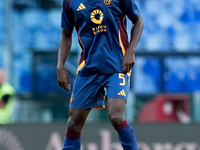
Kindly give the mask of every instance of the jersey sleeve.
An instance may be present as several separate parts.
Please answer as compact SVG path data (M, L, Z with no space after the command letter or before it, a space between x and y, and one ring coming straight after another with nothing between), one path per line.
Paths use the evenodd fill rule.
M137 17L140 13L140 12L135 2L135 0L121 0L122 2L123 7L122 10L128 17L130 20L131 20Z
M74 14L72 8L71 10L70 1L72 0L63 0L63 2L62 7L63 5L61 20L61 27L63 28L72 30L74 26L75 22L74 24L75 21L74 20Z

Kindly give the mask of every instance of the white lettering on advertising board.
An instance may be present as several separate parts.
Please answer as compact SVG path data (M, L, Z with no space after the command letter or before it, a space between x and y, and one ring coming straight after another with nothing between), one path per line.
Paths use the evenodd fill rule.
M7 150L24 150L21 145L21 142L17 139L17 135L16 137L11 131L5 129L1 129L0 132L0 149Z
M156 142L152 143L151 145L144 142L138 142L138 146L139 150L200 150L199 145L198 143L192 142L182 142L175 144L173 144L169 142L164 143ZM92 142L82 144L81 149L82 150L123 150L121 146L121 144L116 142L112 143L112 139L111 132L108 130L100 130L99 135L100 133L100 146L99 148L98 143L90 143ZM62 141L58 133L53 133L50 139L46 150L60 150L62 145Z
M172 142L159 142L155 141L151 143L149 143L140 141L139 140L138 145L139 150L200 150L200 145L198 142L186 141L176 142L178 143ZM98 137L95 142L87 141L89 142L83 143L82 142L81 149L82 150L123 150L120 143L118 142L112 142L112 133L110 130L106 130L102 129L104 130L98 130L100 131L96 133L100 135L100 139L98 135ZM15 134L11 131L7 129L0 129L0 150L25 150L22 145L22 144L26 142L27 141L20 141L16 134ZM62 146L63 140L58 132L52 132L52 134L48 137L49 139L47 143L45 141L44 146L46 145L46 149L44 150L61 150ZM30 142L30 147L32 146ZM98 142L97 140L99 138ZM199 141L199 139L196 140Z

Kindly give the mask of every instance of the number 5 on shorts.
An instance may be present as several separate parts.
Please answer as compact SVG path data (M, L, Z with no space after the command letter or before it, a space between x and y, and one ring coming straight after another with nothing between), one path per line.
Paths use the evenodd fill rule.
M124 74L123 73L119 73L119 79L122 79L124 81L121 83L119 83L119 85L124 86L125 85L125 81Z

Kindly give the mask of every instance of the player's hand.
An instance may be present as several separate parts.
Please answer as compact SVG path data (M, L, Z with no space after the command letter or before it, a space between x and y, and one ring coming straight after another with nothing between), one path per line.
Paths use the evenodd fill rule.
M134 66L135 62L135 53L132 53L128 51L127 52L124 57L122 63L122 68L123 66L122 73L125 73L130 72L131 68Z
M57 80L60 86L65 89L69 92L71 91L70 83L69 76L67 72L64 68L58 69L57 67Z

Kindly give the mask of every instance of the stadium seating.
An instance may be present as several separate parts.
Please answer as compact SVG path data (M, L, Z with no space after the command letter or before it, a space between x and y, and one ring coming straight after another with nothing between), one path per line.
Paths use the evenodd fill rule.
M5 43L5 5L4 1L0 1L0 58L3 58L3 52L4 46L3 46ZM3 59L0 59L0 68L4 67L3 66Z
M200 3L196 0L180 0L176 1L170 0L136 0L137 3L143 17L145 24L142 36L138 46L138 51L171 51L171 50L179 52L188 51L198 51L200 47L200 21ZM21 11L17 9L13 11L12 19L13 23L12 27L14 60L14 75L15 81L14 85L18 92L30 91L31 67L31 54L30 49L45 50L54 50L58 48L61 30L60 25L60 21L61 9L55 9L45 10L36 8L36 4L31 3L27 0L27 8ZM174 63L177 59L170 59L165 62L167 70L165 89L170 92L190 92L200 89L198 82L200 81L200 75L198 67L200 63L199 58L187 60L187 64L184 63L185 59L181 59ZM160 81L158 79L160 75L161 69L160 61L158 59L144 58L141 57L136 60L135 72L137 72L134 78L134 84L136 92L143 93L155 93L161 91ZM3 51L3 44L5 44L5 19L5 1L0 1L0 43L1 47L0 52ZM79 52L80 50L77 39L77 35L74 31L73 36L72 51ZM131 25L130 20L128 23L128 31L130 34ZM22 80L24 76L28 79L26 83ZM0 63L0 67L3 66L3 61L1 58ZM183 73L185 77L181 77ZM1 52L0 56L3 55Z

